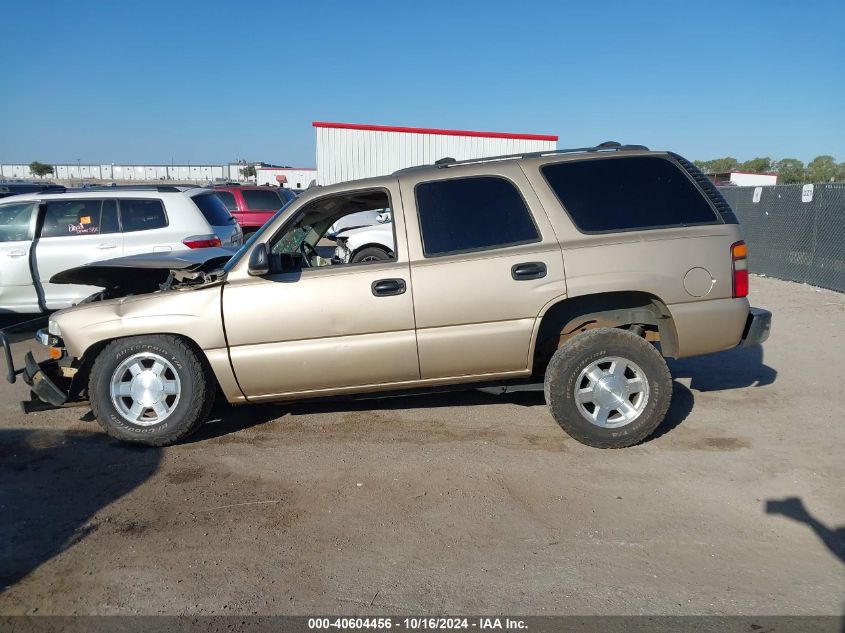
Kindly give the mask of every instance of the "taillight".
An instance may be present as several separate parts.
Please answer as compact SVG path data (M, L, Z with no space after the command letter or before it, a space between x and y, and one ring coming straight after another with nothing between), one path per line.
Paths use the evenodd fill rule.
M212 247L217 247L221 246L221 240L216 235L210 234L212 235L199 235L186 238L183 242L186 246L192 249Z
M733 297L739 298L748 296L749 287L747 259L748 250L745 241L739 241L732 244L731 249L733 280Z

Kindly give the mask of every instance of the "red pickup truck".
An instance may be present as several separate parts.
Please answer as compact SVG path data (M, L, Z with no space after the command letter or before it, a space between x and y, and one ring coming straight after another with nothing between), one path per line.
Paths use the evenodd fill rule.
M212 187L214 190L237 221L241 227L245 238L255 232L280 208L296 197L294 193L288 189L263 186L237 185L221 185Z

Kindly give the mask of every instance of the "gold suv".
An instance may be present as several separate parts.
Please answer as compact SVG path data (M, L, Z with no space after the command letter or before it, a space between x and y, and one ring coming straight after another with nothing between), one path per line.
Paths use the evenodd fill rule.
M596 147L465 161L444 160L381 177L312 189L287 204L236 253L208 248L186 254L137 256L83 266L54 276L53 283L83 283L105 288L84 303L51 315L47 328L37 334L54 358L38 364L30 354L23 369L15 370L6 344L10 380L21 373L34 392L26 410L88 402L106 433L123 440L158 446L179 441L204 423L217 391L233 405L362 393L543 382L546 400L556 422L575 439L595 447L616 448L639 443L660 424L670 403L673 384L663 356L680 358L762 343L768 336L771 313L749 307L746 249L734 214L711 182L686 160L672 153L610 143ZM363 212L389 213L392 251L356 262L338 256L328 228L346 216Z

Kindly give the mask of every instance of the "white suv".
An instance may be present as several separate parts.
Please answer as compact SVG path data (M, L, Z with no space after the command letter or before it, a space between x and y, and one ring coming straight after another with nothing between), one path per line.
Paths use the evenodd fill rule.
M168 186L89 189L84 191L43 192L9 197L0 201L0 312L32 313L69 307L100 289L92 286L52 284L49 280L57 273L89 262L142 253L175 251L218 246L240 246L243 241L242 231L221 200L209 189Z

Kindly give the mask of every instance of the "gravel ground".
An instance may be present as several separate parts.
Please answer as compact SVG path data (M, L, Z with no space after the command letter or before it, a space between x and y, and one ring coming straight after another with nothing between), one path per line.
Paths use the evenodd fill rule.
M666 423L650 441L622 451L600 451L577 444L556 427L537 392L495 396L474 392L361 402L228 408L188 443L164 449L129 448L109 439L77 409L22 416L16 403L25 393L23 384L0 386L0 612L4 614L308 614L316 613L711 614L842 614L845 603L845 461L842 456L845 392L838 377L845 341L845 295L775 280L754 278L751 300L774 311L773 334L763 349L736 351L672 363L674 400Z

